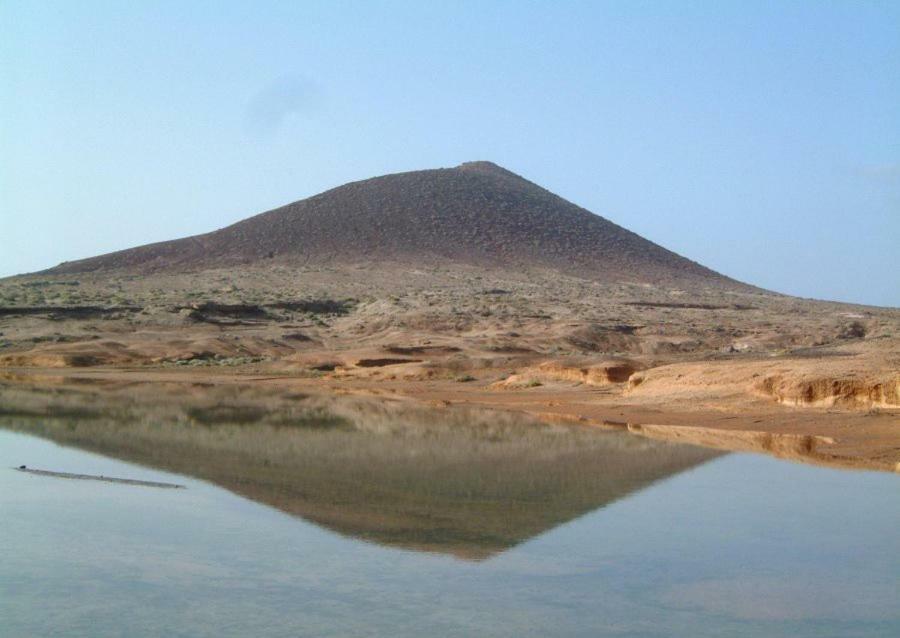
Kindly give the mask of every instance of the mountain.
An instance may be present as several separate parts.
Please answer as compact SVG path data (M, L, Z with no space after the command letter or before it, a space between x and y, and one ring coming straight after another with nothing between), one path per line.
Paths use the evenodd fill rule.
M45 272L55 274L124 270L140 273L190 271L223 266L256 265L271 262L338 265L385 262L424 266L456 262L490 268L545 268L600 281L696 284L729 288L749 288L674 253L572 203L495 164L481 161L465 163L455 168L426 170L388 175L351 183L258 215L210 233L148 245L62 264Z

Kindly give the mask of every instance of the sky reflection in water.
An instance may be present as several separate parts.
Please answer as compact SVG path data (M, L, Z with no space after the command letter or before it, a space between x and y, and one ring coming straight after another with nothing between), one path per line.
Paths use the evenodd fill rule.
M883 636L900 634L900 476L806 467L755 455L729 455L570 426L546 427L513 418L410 410L404 404L376 407L312 397L276 424L268 414L248 426L219 419L157 420L138 410L42 419L27 410L0 418L0 479L0 636L355 636L714 636ZM41 468L185 483L188 490L167 490L31 476L9 469L22 463Z

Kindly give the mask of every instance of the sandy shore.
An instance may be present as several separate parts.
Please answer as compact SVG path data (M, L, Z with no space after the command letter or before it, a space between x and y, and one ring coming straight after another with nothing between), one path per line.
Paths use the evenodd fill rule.
M900 471L900 415L894 409L868 410L799 407L741 395L712 399L695 394L675 400L669 395L652 397L629 395L621 384L600 387L584 384L558 383L498 388L496 383L484 381L415 380L356 377L305 378L273 371L230 369L108 369L5 369L1 378L9 386L35 387L90 386L95 389L129 387L131 391L153 392L154 384L206 387L235 385L273 392L318 392L404 398L439 409L457 405L526 413L546 421L578 422L586 426L621 429L643 437L695 444L724 450L760 452L787 459L841 468Z
M91 379L113 386L143 382L190 384L238 384L271 390L351 393L404 397L438 407L458 405L525 412L543 418L625 430L647 437L685 441L728 450L750 450L835 466L896 471L900 462L900 310L799 299L760 291L724 293L716 289L683 290L624 282L594 282L543 271L512 272L463 267L421 269L402 264L375 267L264 267L141 276L119 273L9 278L0 286L0 379L16 385L76 383Z

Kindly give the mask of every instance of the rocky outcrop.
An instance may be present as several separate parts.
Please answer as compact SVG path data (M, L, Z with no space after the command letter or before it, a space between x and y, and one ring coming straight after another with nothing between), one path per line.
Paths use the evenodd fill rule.
M767 376L755 385L756 390L765 396L774 398L779 403L796 406L864 408L900 408L900 372L872 376L858 377L854 375L840 376L809 376L791 377L778 374Z

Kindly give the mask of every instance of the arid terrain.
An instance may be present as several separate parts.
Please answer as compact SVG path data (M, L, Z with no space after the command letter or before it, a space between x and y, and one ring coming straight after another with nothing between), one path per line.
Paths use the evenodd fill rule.
M307 388L368 394L404 395L438 406L460 403L527 412L544 418L626 429L646 436L682 440L727 449L757 450L819 463L890 470L900 468L900 310L792 298L733 281L647 241L490 163L471 163L458 168L402 174L354 183L258 216L214 233L63 264L49 271L0 280L0 363L6 384L74 383L81 379L204 382L232 388L244 383L284 391Z

